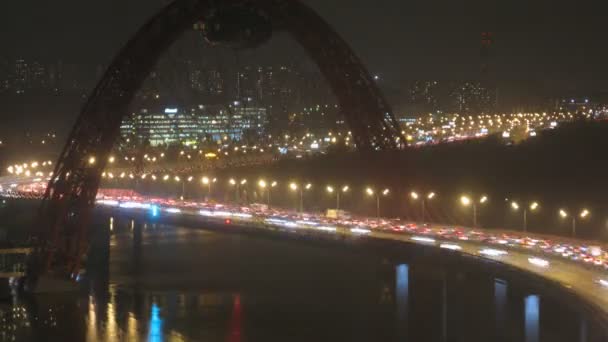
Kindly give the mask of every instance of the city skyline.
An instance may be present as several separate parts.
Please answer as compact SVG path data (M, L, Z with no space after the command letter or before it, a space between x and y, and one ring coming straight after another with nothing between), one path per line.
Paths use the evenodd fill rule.
M606 8L604 4L591 2L575 7L564 1L534 4L514 2L497 7L486 6L480 1L471 1L461 4L443 4L436 6L418 1L403 3L397 1L383 0L370 10L362 1L337 1L331 2L311 1L311 6L320 12L344 36L371 71L380 75L383 79L381 86L389 94L406 81L423 80L477 80L483 63L480 51L483 32L491 32L494 38L488 70L501 86L505 101L516 101L530 91L536 94L569 93L605 89L608 70L603 62L608 54L608 49L597 43L603 40L599 14ZM32 6L28 1L8 5L0 16L3 27L0 33L7 57L56 60L61 59L68 63L81 63L104 66L134 30L167 1L153 1L134 1L126 4L110 1L84 5L73 1ZM269 44L246 57L261 60L273 59L279 63L293 58L301 49L283 35L278 35ZM22 15L29 16L34 20L26 22L16 21ZM100 14L89 20L85 15L94 11ZM112 22L104 21L104 17L112 17ZM384 24L369 25L379 20ZM48 25L52 19L57 25Z

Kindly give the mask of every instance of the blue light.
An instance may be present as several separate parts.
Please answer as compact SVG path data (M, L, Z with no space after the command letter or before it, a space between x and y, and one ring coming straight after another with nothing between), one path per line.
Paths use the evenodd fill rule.
M162 331L163 321L160 317L160 310L157 304L153 302L151 309L151 314L149 324L148 341L153 342L158 342L163 341L163 336Z
M178 113L178 109L176 108L166 108L164 112L166 113L164 114L174 114Z
M403 309L407 309L407 303L409 299L409 266L406 264L403 264L396 266L396 296L398 304L399 311L402 311Z
M157 217L158 216L159 208L157 205L152 205L151 208L151 214L153 217Z
M396 265L396 284L395 284L397 312L398 329L398 333L401 340L404 340L407 335L408 327L408 318L409 296L409 266L406 264Z

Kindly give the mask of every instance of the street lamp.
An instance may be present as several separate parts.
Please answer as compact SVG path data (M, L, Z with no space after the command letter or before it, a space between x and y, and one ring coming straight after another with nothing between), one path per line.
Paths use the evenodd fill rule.
M463 206L467 207L471 205L473 210L473 227L477 227L477 204L483 204L487 202L488 201L488 197L486 195L482 195L479 199L478 201L473 200L471 197L464 195L460 197L460 201Z
M305 190L309 190L312 188L312 184L310 183L301 186L296 183L293 182L289 184L289 188L294 192L299 190L300 199L299 206L299 211L301 215L303 212L303 194Z
M240 187L241 185L245 185L247 182L247 180L246 179L242 179L240 182L236 180L233 178L232 177L229 181L230 185L235 187L235 199L238 204L240 200Z
M523 232L527 232L527 213L529 209L532 212L536 211L539 207L539 203L537 202L531 202L528 207L524 206L523 209ZM520 205L516 202L514 201L510 203L513 210L517 211L520 209Z
M339 219L340 213L339 214L340 207L340 193L347 193L350 189L348 185L344 185L341 189L334 189L334 187L330 185L329 184L326 188L327 192L331 194L336 193L336 210L337 214L336 215Z
M185 180L182 180L179 176L175 176L174 178L175 182L179 184L181 181L182 189L182 190L180 198L182 200L184 200L185 194Z
M215 183L217 180L217 178L210 179L209 177L205 176L201 180L204 186L205 184L208 188L208 194L209 198L211 198L212 190L212 183Z
M579 214L580 219L585 219L590 216L590 211L587 209L583 208ZM574 238L576 235L576 221L577 217L576 215L572 215L572 237ZM559 216L563 219L567 218L569 215L567 211L563 209L559 209Z
M380 217L380 199L381 195L383 196L387 196L390 192L391 191L387 188L381 191L376 192L371 187L367 187L365 191L368 196L374 196L375 194L376 199L376 203L377 219L381 218Z
M260 188L265 189L267 185L265 180L259 180L258 185Z
M265 180L261 179L263 180L259 180L258 185L262 190L266 190L267 194L267 204L270 209L270 198L271 194L270 193L272 188L277 186L277 182L276 181L272 181L269 185Z
M410 194L410 197L415 201L419 199L421 200L422 216L422 220L423 224L425 222L426 202L427 200L431 200L437 195L433 192L430 192L425 195L427 196L422 196L413 190Z

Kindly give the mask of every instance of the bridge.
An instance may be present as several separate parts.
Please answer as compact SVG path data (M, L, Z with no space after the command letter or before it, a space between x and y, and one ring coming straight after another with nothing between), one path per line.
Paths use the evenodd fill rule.
M234 43L235 37L226 38L226 32L214 32L212 23L232 24L235 32L253 32L253 36L240 43L262 43L267 33L286 31L305 48L327 79L345 114L357 148L364 153L398 148L405 142L389 106L370 75L344 40L321 18L300 0L262 0L254 2L239 0L212 1L206 0L175 0L147 22L118 54L85 104L46 186L26 192L14 190L18 186L34 182L34 178L23 181L13 177L0 180L3 194L10 197L42 197L42 202L32 239L35 243L32 250L7 250L6 255L33 255L27 271L28 279L33 285L45 272L63 276L75 276L88 246L88 225L94 208L110 214L126 213L155 218L177 223L229 231L250 231L257 234L300 235L330 240L351 241L390 241L405 247L417 246L446 257L458 255L496 267L507 267L542 279L548 286L579 299L601 326L608 322L608 274L605 270L608 248L602 245L592 250L589 242L526 234L400 221L378 217L328 218L318 214L224 204L156 198L98 196L101 179L123 118L134 95L161 55L180 35L195 24L207 27L206 38L215 43ZM221 21L235 11L253 16L260 25L252 28ZM6 261L4 275L23 276L22 261Z

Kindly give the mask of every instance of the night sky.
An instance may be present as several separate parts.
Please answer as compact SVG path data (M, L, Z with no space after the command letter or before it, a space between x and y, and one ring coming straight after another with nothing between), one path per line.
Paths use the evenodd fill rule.
M498 82L516 88L536 90L547 89L561 92L603 89L608 76L608 53L606 17L607 6L604 1L528 1L518 0L501 1L365 0L308 0L310 4L342 34L367 64L371 71L380 75L394 87L402 81L422 79L474 79L479 77L480 61L480 31L493 31L496 37L492 70ZM3 1L0 5L0 57L26 57L105 65L134 31L166 1L160 0L61 0L55 1L22 0L18 1ZM282 56L288 51L283 43L275 41L268 49L275 49L273 55Z

